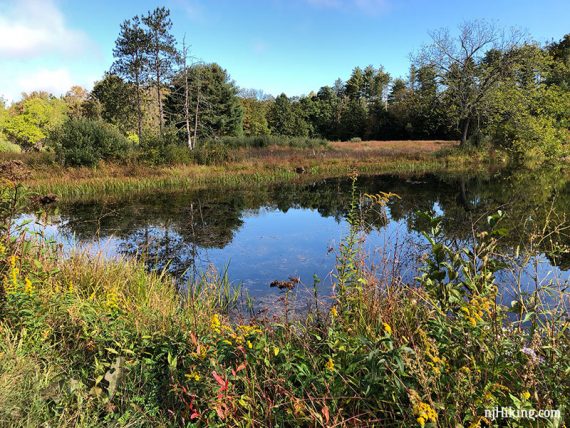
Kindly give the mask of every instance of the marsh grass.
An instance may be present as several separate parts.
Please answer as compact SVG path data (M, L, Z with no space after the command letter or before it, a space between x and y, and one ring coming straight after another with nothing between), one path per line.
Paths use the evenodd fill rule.
M415 283L405 284L395 275L387 277L370 270L362 252L364 207L383 209L392 194L360 196L353 175L353 196L349 218L350 231L338 250L332 301L296 318L286 313L268 319L231 316L240 296L224 274L209 273L180 293L173 279L164 272L147 272L142 262L128 259L112 260L77 253L66 259L41 236L4 228L0 248L0 426L429 426L534 426L528 421L487 421L483 416L484 408L507 406L522 409L558 408L566 412L570 390L567 382L570 353L567 306L533 306L536 316L528 317L528 306L517 307L515 322L509 316L512 308L502 304L493 276L501 266L496 252L501 233L501 214L491 216L474 230L472 246L456 252L441 238L441 220L426 216L425 240L429 247ZM9 221L16 185L2 187L4 221ZM568 302L567 292L559 290L558 300ZM547 426L562 426L560 421L551 420Z
M226 145L217 145L227 151L221 158L204 149L204 159L198 165L195 159L186 163L175 163L171 165L149 165L139 162L127 162L123 164L107 164L100 162L96 168L79 167L75 168L65 168L57 164L51 153L0 154L0 162L19 160L28 167L29 173L25 180L26 186L39 194L53 193L64 199L90 198L99 195L123 194L160 189L176 189L199 188L205 186L252 186L269 183L300 182L329 177L345 175L354 170L362 174L397 173L409 173L462 170L485 169L489 167L488 163L466 157L454 160L445 156L433 156L440 150L454 145L449 142L363 142L359 143L332 143L328 145L314 145L309 148L285 144L256 147L254 143L228 149Z

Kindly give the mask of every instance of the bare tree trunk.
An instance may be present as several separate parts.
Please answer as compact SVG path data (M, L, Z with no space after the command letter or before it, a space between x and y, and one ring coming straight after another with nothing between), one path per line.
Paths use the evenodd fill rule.
M185 37L182 43L182 64L184 72L184 117L187 136L187 143L189 150L193 150L194 147L192 139L192 135L190 121L190 93L188 79L188 71L187 60L188 50L185 43Z
M164 120L161 92L161 84L160 61L160 56L159 58L160 53L158 49L155 52L155 63L156 67L155 71L156 77L156 84L157 100L159 112L158 111L159 119L159 135L162 136L163 130L163 118Z
M139 140L139 142L142 141L142 108L141 104L140 83L140 79L138 75L137 75L135 79L136 88L137 102L137 133Z
M198 91L196 107L195 113L194 130L194 138L193 147L197 147L197 139L198 119L199 115L200 95L200 91Z
M465 119L464 119L462 135L460 145L463 146L466 144L468 135L470 120L469 118Z
M189 98L188 75L187 69L185 66L185 100L184 109L185 121L187 136L187 143L190 150L194 148L192 137L190 121L190 115L189 106L190 102Z

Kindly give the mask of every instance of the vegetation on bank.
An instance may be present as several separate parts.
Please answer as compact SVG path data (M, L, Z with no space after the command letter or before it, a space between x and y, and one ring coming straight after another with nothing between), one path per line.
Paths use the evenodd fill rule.
M22 99L8 106L0 99L0 151L14 151L14 146L5 144L5 139L25 151L36 150L55 151L61 164L93 166L102 161L136 159L155 164L170 164L180 159L197 158L204 162L223 155L229 148L278 146L317 147L327 141L348 141L404 139L433 139L460 140L462 146L504 150L516 161L557 159L568 155L570 104L570 35L546 45L540 45L517 30L508 32L482 21L464 22L453 35L446 29L431 32L431 42L420 48L414 57L407 78L393 78L381 66L355 67L347 81L340 80L299 97L269 96L260 91L240 89L219 64L191 63L186 43L178 44L173 35L169 9L158 8L144 15L125 20L121 25L113 53L114 61L110 69L90 91L75 86L61 98L42 92L23 94Z
M65 199L92 197L100 195L118 195L136 191L147 191L155 189L194 189L204 186L252 186L270 183L301 182L346 175L352 170L362 174L430 172L497 169L505 165L506 156L502 153L478 151L466 154L463 150L455 150L456 142L378 142L319 144L312 148L299 148L293 145L283 146L256 147L256 139L249 145L249 138L244 147L221 149L197 149L191 152L185 150L181 153L173 152L173 165L158 165L133 159L110 163L100 162L96 168L86 167L62 167L53 154L39 153L0 155L0 177L21 181L36 193L52 194Z
M283 313L272 319L239 316L239 297L224 280L212 274L180 291L168 274L146 272L143 265L129 260L112 261L75 254L66 260L39 232L32 234L14 226L14 216L25 199L24 188L4 182L1 203L0 276L0 422L6 426L126 426L426 426L527 426L529 420L489 421L483 410L503 405L519 409L559 409L566 418L570 394L567 383L570 352L568 329L568 292L548 282L505 303L495 283L495 273L512 259L497 254L497 244L505 233L501 213L489 217L484 225L478 225L470 249L453 249L442 239L439 219L424 217L426 241L430 246L415 284L402 284L395 276L388 281L368 268L362 253L361 217L367 208L382 209L390 195L359 195L355 185L349 219L351 230L338 249L332 299L325 305L317 297L312 311L294 316L285 305ZM561 420L551 420L551 426L560 426ZM551 248L554 257L561 249Z

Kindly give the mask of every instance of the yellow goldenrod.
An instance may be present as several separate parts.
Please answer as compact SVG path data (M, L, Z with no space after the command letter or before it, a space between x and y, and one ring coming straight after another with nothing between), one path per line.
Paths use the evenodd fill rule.
M219 334L221 331L221 322L219 317L218 314L214 314L211 319L211 327L214 332Z
M31 295L32 294L34 290L31 280L27 277L25 279L24 293Z
M327 371L334 371L335 366L334 363L333 359L329 357L329 358L326 364L325 363L325 367Z
M192 372L185 375L185 377L189 380L195 381L196 382L200 381L201 378L199 374L195 372Z
M332 318L336 318L338 315L338 311L336 307L337 306L332 306L331 311L330 309L330 314Z

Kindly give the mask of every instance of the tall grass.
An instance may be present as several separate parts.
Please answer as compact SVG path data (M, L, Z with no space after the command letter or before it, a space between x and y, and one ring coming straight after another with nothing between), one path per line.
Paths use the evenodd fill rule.
M442 239L439 219L427 217L426 241L432 246L415 283L385 282L368 269L362 252L364 208L372 204L382 209L391 195L360 196L354 189L350 217L350 232L339 248L332 303L292 318L285 314L272 319L231 317L238 298L223 275L207 274L198 284L190 284L187 293L180 293L168 274L147 272L141 263L131 260L110 260L78 254L66 259L42 238L9 228L2 229L0 252L0 426L444 426L524 426L529 421L487 420L483 410L499 405L520 409L560 409L564 418L570 396L570 385L566 382L570 360L567 290L556 296L558 304L545 307L532 306L531 318L525 304L515 310L503 304L493 278L500 265L495 250L501 235L501 215L492 216L476 231L471 248L456 253ZM2 187L3 225L13 214L14 186ZM561 426L561 420L550 419L543 426Z

